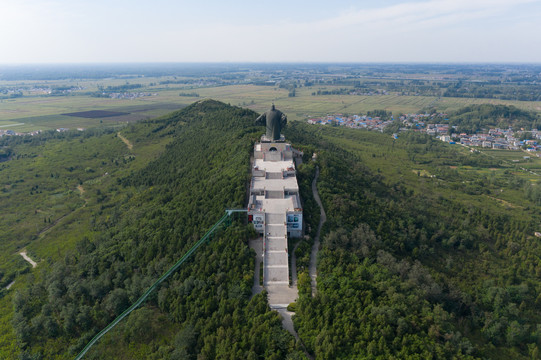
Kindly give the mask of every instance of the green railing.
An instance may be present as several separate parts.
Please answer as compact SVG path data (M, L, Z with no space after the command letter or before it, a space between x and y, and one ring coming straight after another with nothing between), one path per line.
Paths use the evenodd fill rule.
M124 318L141 305L156 288L161 283L171 275L175 271L209 238L211 234L235 212L248 212L244 209L227 209L225 215L208 230L206 234L187 251L176 263L145 291L142 296L96 335L92 339L82 350L74 360L80 360L92 346L104 335L114 327Z

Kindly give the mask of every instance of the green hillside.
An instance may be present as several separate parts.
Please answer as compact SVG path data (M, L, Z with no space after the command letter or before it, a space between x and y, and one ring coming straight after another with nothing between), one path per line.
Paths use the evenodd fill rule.
M164 118L138 124L122 130L122 136L132 141L134 161L120 161L99 157L108 167L110 162L122 169L115 171L100 167L100 179L81 179L86 193L79 196L89 201L74 220L32 241L28 247L37 258L44 259L29 275L17 277L15 287L2 301L12 300L14 332L8 331L8 322L3 323L2 353L11 358L22 348L22 358L65 359L73 358L86 342L133 301L170 266L215 222L222 216L225 208L244 207L246 181L249 177L249 159L252 143L262 130L251 126L257 114L212 101L203 101ZM134 313L87 354L88 359L119 358L170 358L174 359L195 358L197 354L206 358L284 358L286 353L295 353L295 340L282 328L277 314L267 308L264 295L250 296L253 273L253 258L246 241L252 232L240 221L221 232L190 261L158 289L145 306ZM113 144L120 146L117 155L126 160L131 152L114 133L94 136L91 151L103 151ZM63 249L52 250L53 236L63 238ZM72 166L82 162L72 149ZM64 148L73 142L75 147L79 140L65 139ZM45 149L57 140L52 139L40 145Z
M228 228L222 229L152 295L149 300L97 343L84 358L95 359L303 359L305 349L317 359L432 359L538 359L541 342L541 242L535 237L541 218L537 175L520 170L519 165L482 153L472 153L419 134L403 134L397 141L384 134L340 128L311 126L293 121L285 131L285 137L306 154L297 172L306 218L313 237L320 213L312 197L311 183L317 165L320 169L318 188L327 213L318 260L318 293L312 299L307 267L311 238L304 240L298 248L299 294L294 320L301 342L282 329L278 314L269 310L264 293L251 297L254 260L246 242L255 234L240 215ZM164 117L134 124L116 131L53 132L34 137L1 138L0 146L6 160L0 164L0 198L4 215L0 221L0 359L72 359L92 337L134 301L223 215L225 208L244 207L252 146L264 129L252 126L257 113L207 99ZM34 269L17 253L23 249L39 264ZM318 154L316 163L310 160L313 151Z
M514 106L485 104L479 105L470 105L449 113L449 120L443 122L447 122L453 126L457 126L457 132L475 133L491 127L499 127L505 129L512 127L517 130L523 128L527 130L540 128L541 124L539 115L533 112L522 110Z
M395 141L388 134L333 128L324 128L295 123L289 127L287 136L295 142L308 144L317 149L321 172L318 188L328 216L318 263L318 296L311 298L308 277L301 275L295 324L301 338L317 359L338 358L405 358L440 359L463 358L518 359L538 358L541 341L541 280L541 242L533 234L539 230L540 208L527 198L530 180L522 173L482 154L473 154L426 136L407 134ZM305 167L301 172L312 171Z

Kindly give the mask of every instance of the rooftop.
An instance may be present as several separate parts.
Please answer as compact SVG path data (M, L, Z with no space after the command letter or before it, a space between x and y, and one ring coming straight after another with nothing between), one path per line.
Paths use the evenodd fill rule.
M267 179L264 177L252 177L252 184L251 189L254 190L280 191L286 190L289 191L298 191L298 185L296 179L297 178L293 176L289 176L291 177L286 177L282 179Z
M259 170L264 170L268 172L280 172L289 168L293 168L294 170L294 165L292 160L280 161L265 161L262 159L256 159L254 165L256 168L257 166Z

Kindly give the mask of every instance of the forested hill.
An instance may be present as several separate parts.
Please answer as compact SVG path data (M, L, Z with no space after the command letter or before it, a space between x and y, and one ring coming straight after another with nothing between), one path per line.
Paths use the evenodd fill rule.
M145 165L128 169L107 187L99 189L99 202L89 204L93 211L88 225L91 229L65 255L40 266L39 276L18 289L13 298L15 312L13 319L20 354L12 354L24 359L70 359L102 328L142 294L144 290L166 270L223 215L226 208L243 207L249 175L249 159L253 141L260 136L262 129L252 126L256 113L206 99L167 117L137 124L123 131L124 136L133 141L134 148L150 148L165 138L173 138L159 157ZM289 354L298 354L293 337L283 330L277 314L269 310L263 293L251 298L251 287L253 280L253 257L246 243L253 231L240 220L219 233L173 276L161 285L143 307L134 312L87 353L87 359L187 359L204 358L255 359L259 358L280 359Z
M541 223L540 208L528 196L529 183L538 179L525 180L529 175L481 154L472 153L421 134L403 134L396 140L387 134L296 123L290 124L285 137L298 144L306 144L305 154L316 150L320 172L318 188L327 216L318 263L317 297L312 297L307 273L299 274L299 295L294 322L300 337L309 350L321 359L538 359L541 342L541 243L534 233ZM313 175L315 164L311 162L301 167L299 176L305 202L312 196L305 179ZM317 223L311 222L312 230Z
M511 127L517 130L523 128L526 130L537 129L541 129L541 118L535 113L519 109L514 106L484 104L479 105L470 105L453 112L449 114L449 124L457 127L458 132L474 133L492 127L498 127L504 129Z
M408 132L395 139L385 134L291 122L285 130L285 137L306 154L297 171L305 216L312 236L317 226L319 210L312 197L311 184L317 165L320 169L318 187L327 215L318 260L317 296L312 297L307 269L311 239L304 239L298 248L299 294L294 323L304 347L318 359L537 359L541 342L541 243L535 235L541 221L541 210L535 189L538 177L497 159L446 144L428 136ZM0 270L16 281L10 290L0 290L0 359L72 359L93 336L135 300L223 215L224 208L244 206L252 146L264 130L253 126L256 113L206 99L163 118L143 122L121 129L122 136L130 141L134 149L127 148L115 132L52 134L2 143L10 149L10 159L0 165L0 198L13 216L0 219L1 253ZM158 288L148 301L97 343L85 357L91 359L305 359L299 342L282 329L278 314L269 310L264 293L251 297L254 259L247 242L254 230L239 219L198 250L194 257ZM24 245L39 264L33 270L17 253ZM311 161L312 152L318 153L317 161Z

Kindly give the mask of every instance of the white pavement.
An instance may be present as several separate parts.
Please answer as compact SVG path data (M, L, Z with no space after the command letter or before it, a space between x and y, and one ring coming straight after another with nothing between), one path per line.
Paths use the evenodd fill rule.
M289 272L287 246L287 232L286 215L284 211L283 213L265 213L264 260L264 286L267 288L272 285L289 285Z
M298 339L298 336L294 329L291 317L294 313L287 310L287 306L298 298L298 291L296 286L289 287L289 274L287 240L287 230L286 217L285 212L280 214L267 213L265 217L265 238L264 285L267 290L269 306L281 314L283 327Z
M291 317L293 312L287 311L288 305L294 302L298 297L296 282L290 287L290 273L288 247L288 234L293 237L302 237L302 210L291 145L283 142L283 136L281 141L275 142L263 141L254 145L254 158L250 188L248 210L249 217L253 219L255 228L263 237L262 251L263 261L263 285L267 292L267 297L270 308L280 313L283 326L298 339L294 329ZM260 288L258 281L254 279L252 294L257 293ZM255 249L257 255L257 242L250 246Z

